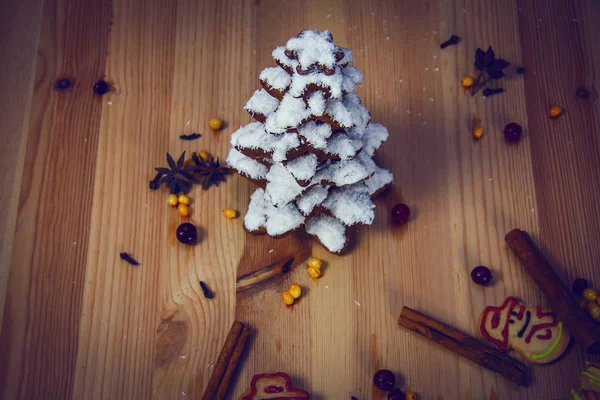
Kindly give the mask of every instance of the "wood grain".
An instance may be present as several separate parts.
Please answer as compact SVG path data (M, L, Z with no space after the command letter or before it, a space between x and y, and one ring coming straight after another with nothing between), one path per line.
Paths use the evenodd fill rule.
M91 204L101 105L90 88L103 75L108 35L109 4L62 1L45 1L43 9L32 101L30 108L26 151L23 155L24 166L17 219L22 224L15 234L10 276L7 289L0 343L1 360L2 368L0 383L5 398L64 398L72 395L74 382L84 278L89 222L87 205ZM76 76L75 86L67 93L57 93L53 87L54 80L65 75ZM91 21L81 17L94 14Z
M473 335L481 308L513 294L530 303L547 305L547 301L503 242L504 235L516 226L533 234L565 283L581 275L599 286L600 212L600 113L596 83L600 58L599 6L594 0L521 1L465 0L392 1L324 0L191 1L125 0L100 1L52 0L17 3L10 0L0 6L13 16L1 29L0 52L7 67L0 72L2 160L0 203L7 212L0 219L0 300L5 299L0 337L0 398L200 398L233 319L251 324L253 332L230 394L233 399L247 388L254 373L284 371L317 399L335 398L384 399L371 385L372 374L379 368L394 369L403 386L420 393L422 399L483 399L567 398L585 358L583 348L575 344L559 362L533 369L533 384L523 389L397 326L396 321L405 304ZM218 188L192 190L192 222L200 227L201 244L189 248L176 242L173 232L182 219L165 204L166 190L152 192L146 187L155 167L166 165L165 154L206 150L224 160L232 131L252 120L242 107L259 85L260 70L274 65L270 51L305 28L330 29L337 44L354 49L355 63L366 75L358 91L375 122L385 123L392 135L375 158L394 173L396 185L378 199L374 226L359 230L354 252L339 257L295 237L279 241L246 235L241 220L225 220L220 211L228 206L245 213L253 185L234 175ZM513 65L501 83L506 93L486 99L468 96L457 84L463 75L471 74L474 49L490 45ZM311 280L302 266L263 288L236 295L236 272L283 261L297 247L326 261L322 279ZM495 284L485 289L471 284L469 270L482 263L493 269ZM398 201L410 205L414 218L403 227L390 224L389 209ZM502 129L507 122L517 122L524 127L524 139L512 147L503 142ZM281 294L293 281L303 286L303 297L290 309L281 304ZM101 98L90 91L95 81L105 76L116 90ZM53 91L53 82L66 74L76 83L66 94ZM482 120L485 136L476 143L470 133L474 115ZM439 44L454 33L462 37L461 44L440 51ZM225 119L225 129L211 132L206 121L215 115ZM118 252L128 251L142 263L138 268L121 262ZM566 112L554 121L546 116L549 105L560 104ZM217 293L213 300L204 299L198 280L203 280ZM204 134L198 141L183 142L177 136L195 131ZM573 95L580 85L593 92L588 101ZM526 67L523 77L513 74L516 64Z
M4 98L10 97L10 102L4 102L0 112L0 136L4 142L0 152L0 185L5 188L0 194L0 207L5 211L0 217L0 331L2 327L2 315L4 311L5 297L15 229L19 229L21 225L16 225L16 220L24 159L23 155L27 138L29 118L28 118L34 81L36 54L38 50L42 2L38 0L24 1L4 1L0 6L0 15L11 15L10 19L1 25L0 30L0 59L5 60L0 75L0 94ZM31 23L31 29L24 32L21 26Z

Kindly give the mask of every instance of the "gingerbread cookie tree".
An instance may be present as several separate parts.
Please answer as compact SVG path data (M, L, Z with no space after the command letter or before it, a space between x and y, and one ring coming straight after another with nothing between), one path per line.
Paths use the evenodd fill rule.
M388 137L388 131L384 126L370 122L370 115L355 92L356 86L362 81L363 75L358 69L347 64L353 60L353 51L334 45L331 33L308 30L301 33L273 51L272 55L278 66L264 69L259 76L263 89L256 91L244 107L256 121L234 132L231 139L232 147L227 159L228 164L240 174L259 186L251 197L249 208L244 220L245 229L254 234L265 233L278 238L303 226L307 233L316 237L329 251L340 252L346 246L349 228L362 224L369 225L374 221L374 205L371 199L385 189L394 179L390 172L377 166L372 159L374 153Z

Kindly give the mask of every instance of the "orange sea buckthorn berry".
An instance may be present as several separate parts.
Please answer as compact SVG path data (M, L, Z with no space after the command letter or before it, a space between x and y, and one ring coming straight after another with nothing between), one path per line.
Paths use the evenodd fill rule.
M312 257L307 261L307 265L310 267L313 267L319 269L322 267L322 262L320 259L313 257Z
M233 219L237 218L237 211L233 210L235 209L227 208L222 211L225 217L229 219Z
M583 297L587 300L591 302L595 302L598 298L598 294L595 290L591 288L588 288L583 291Z
M465 88L469 88L473 86L474 82L474 78L470 76L466 76L462 78L460 82L463 87Z
M300 298L302 293L301 287L297 284L293 283L288 290L289 293L296 299Z
M559 106L555 105L551 107L549 111L549 116L552 118L558 117L562 112L562 108Z
M185 217L189 216L189 208L187 205L183 204L179 204L178 208L177 209L178 212L181 217Z
M590 302L588 305L587 309L590 316L596 321L600 321L600 305L599 305L594 302Z
M204 151L200 151L198 155L199 155L199 157L205 161L208 161L209 157L209 155L206 151L202 150Z
M479 139L483 136L484 132L484 128L480 126L479 126L475 128L474 127L472 134L474 139Z
M215 130L219 130L222 126L222 120L218 118L212 118L209 120L209 124L211 128Z
M317 268L310 266L307 270L310 277L317 279L321 277L321 270L318 268Z
M179 204L190 205L190 200L187 196L182 194L178 198L178 202L181 203Z
M167 201L168 205L173 206L171 207L177 206L178 202L178 198L177 195L173 194L170 194L168 197Z
M289 306L293 304L295 300L295 299L292 294L288 291L284 291L282 294L283 303Z

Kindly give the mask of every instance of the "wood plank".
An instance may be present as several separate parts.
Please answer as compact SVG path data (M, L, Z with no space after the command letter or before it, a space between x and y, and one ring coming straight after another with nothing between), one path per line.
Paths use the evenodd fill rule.
M44 4L34 92L31 109L18 216L21 226L15 237L2 331L0 338L1 387L5 398L66 398L72 394L82 295L89 221L89 206L92 201L92 190L101 106L100 100L90 88L103 75L110 11L107 3L49 1ZM54 80L63 75L73 76L76 84L68 93L58 93L53 89Z
M116 92L103 98L103 102L94 183L94 202L92 208L76 372L73 398L105 399L110 398L151 398L153 394L154 370L167 357L179 360L179 354L174 353L195 330L181 322L187 314L178 308L178 303L189 296L197 295L190 286L192 275L186 276L188 261L195 249L178 246L174 236L179 216L167 206L165 190L150 191L147 182L155 176L154 166L166 166L165 152L169 151L177 158L181 150L177 132L170 130L175 47L177 4L172 2L131 0L115 4L106 64L106 75L116 88ZM142 264L135 268L119 259L121 251L129 252ZM163 305L169 308L169 312L158 313ZM170 288L181 287L180 291L171 294ZM169 279L179 273L177 282Z
M42 0L25 1L5 1L0 6L0 15L11 15L11 17L0 26L0 35L3 39L0 43L0 59L5 60L0 75L0 98L10 98L10 102L5 102L0 110L0 136L3 140L3 145L0 151L0 185L7 189L0 192L0 207L5 211L0 217L0 331L2 326L6 289L15 231L18 207L25 148L27 138L31 97L34 85L36 59L39 40ZM24 32L21 27L28 24L32 28ZM18 48L19 52L14 51Z
M489 0L371 1L333 0L300 2L279 0L179 2L116 0L112 3L53 0L12 8L15 18L0 31L10 33L0 45L18 79L36 84L19 90L20 82L0 80L0 93L19 92L1 110L0 136L9 138L0 179L16 187L0 195L0 203L9 208L9 217L0 216L0 306L4 294L2 260L12 257L0 341L0 398L200 398L234 317L250 323L254 331L229 397L237 399L255 373L285 371L315 398L385 399L372 385L372 374L381 367L395 370L403 388L415 389L423 399L567 398L585 358L581 347L575 344L559 362L534 369L533 386L521 389L396 325L402 305L410 306L470 334L477 334L476 320L482 308L514 294L531 303L548 303L503 243L505 233L517 227L534 233L567 282L578 275L600 282L594 262L600 258L599 214L600 110L594 85L600 58L598 21L600 10L594 0L506 2ZM330 29L336 43L354 49L355 64L366 76L358 91L374 121L385 124L392 134L375 159L395 173L396 185L377 201L376 219L372 227L361 228L352 254L333 256L316 243L310 250L327 263L321 280L309 279L304 265L261 289L236 295L236 273L287 259L286 250L310 248L297 236L280 241L250 236L242 229L242 218L227 221L220 211L229 206L244 215L254 186L236 175L209 191L193 188L191 221L201 228L201 244L190 248L177 243L173 233L182 219L165 204L167 190L148 191L154 167L165 165L165 154L205 150L224 160L232 131L252 120L242 107L259 85L260 70L274 65L270 51L305 28ZM473 74L474 49L489 45L510 62L524 65L527 73L501 80L506 93L486 99L466 95L457 83L464 74ZM496 283L485 289L471 283L469 271L480 263L493 269ZM391 224L390 207L399 202L409 203L414 216L405 227ZM505 123L513 121L523 125L525 136L518 145L508 146L501 135ZM281 304L281 293L294 281L303 287L303 297L290 309ZM105 74L117 91L101 98L92 95L91 85ZM76 86L65 94L51 90L55 78L72 75ZM475 143L470 133L473 115L481 118L486 135ZM464 38L459 45L441 51L438 44L454 33ZM225 129L212 133L206 122L213 115L225 119ZM550 103L562 104L565 114L554 121L546 116ZM131 252L142 264L135 268L118 259L119 251ZM574 89L582 84L592 91L591 101L575 98ZM210 301L203 297L198 281L205 280L217 295ZM195 131L204 134L198 141L183 142L177 136ZM34 77L30 60L40 38ZM29 50L11 57L15 42Z

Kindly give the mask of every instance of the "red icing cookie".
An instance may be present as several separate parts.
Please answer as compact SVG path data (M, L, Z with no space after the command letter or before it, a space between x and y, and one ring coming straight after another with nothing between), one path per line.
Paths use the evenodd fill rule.
M239 399L240 400L298 400L310 399L310 395L304 390L292 388L290 378L287 374L280 372L272 374L259 374L254 376L252 380L250 389L244 392Z
M560 356L566 348L571 336L568 330L550 309L522 304L515 297L508 297L500 307L489 306L484 309L480 317L479 326L481 335L501 350L507 350L512 349L522 354L529 362L542 364L551 362Z

